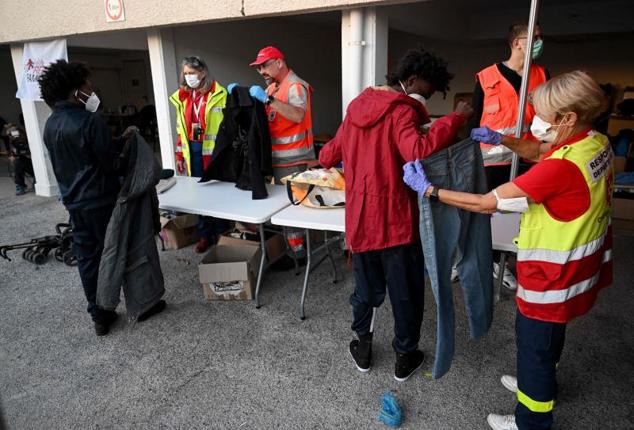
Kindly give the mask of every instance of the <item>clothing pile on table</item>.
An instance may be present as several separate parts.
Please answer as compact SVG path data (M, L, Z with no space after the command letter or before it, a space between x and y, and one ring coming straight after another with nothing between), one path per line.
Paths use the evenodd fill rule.
M225 108L223 110L223 119L216 138L210 164L208 165L200 182L207 182L211 180L217 180L236 183L236 187L243 190L252 190L252 199L265 199L268 195L265 184L265 177L273 175L271 141L266 113L264 105L250 96L248 87L235 86L228 96Z

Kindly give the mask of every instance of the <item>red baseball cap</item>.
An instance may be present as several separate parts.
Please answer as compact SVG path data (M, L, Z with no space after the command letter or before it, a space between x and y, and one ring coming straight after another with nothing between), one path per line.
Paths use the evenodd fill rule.
M264 63L269 60L274 59L284 59L283 53L278 49L272 46L268 46L261 49L258 53L256 58L253 62L248 65L253 66L258 66Z

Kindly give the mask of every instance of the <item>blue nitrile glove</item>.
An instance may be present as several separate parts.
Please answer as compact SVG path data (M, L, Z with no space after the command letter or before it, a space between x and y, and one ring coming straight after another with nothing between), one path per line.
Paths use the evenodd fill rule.
M239 85L240 84L233 82L235 83L231 83L227 86L227 90L228 94L232 94L231 93L234 88L235 87Z
M252 85L249 90L249 94L255 99L263 103L267 102L268 96L268 95L265 90L261 87L257 85Z
M502 139L503 135L496 131L492 130L486 126L483 127L475 128L471 130L470 137L474 140L479 142L483 142L488 144L497 145L501 144Z
M403 180L410 188L419 193L425 193L432 184L428 179L421 164L420 160L416 160L415 162L410 162L406 163L403 167L404 173Z
M401 408L395 396L391 393L386 391L382 394L381 399L382 408L379 415L379 419L384 423L391 427L399 427L402 422L402 413Z

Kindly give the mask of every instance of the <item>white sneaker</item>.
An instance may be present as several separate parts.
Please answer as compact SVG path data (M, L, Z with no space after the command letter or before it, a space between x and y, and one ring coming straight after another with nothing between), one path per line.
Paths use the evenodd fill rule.
M504 287L514 292L517 288L517 280L509 268L505 265L503 277L503 283ZM499 265L497 262L493 262L494 266L493 274L494 278L498 279L499 269Z
M513 393L517 393L517 379L515 376L509 375L503 375L501 378L501 382L502 384L505 388Z
M489 414L487 417L487 421L490 427L495 430L518 430L515 420L515 415L505 415Z

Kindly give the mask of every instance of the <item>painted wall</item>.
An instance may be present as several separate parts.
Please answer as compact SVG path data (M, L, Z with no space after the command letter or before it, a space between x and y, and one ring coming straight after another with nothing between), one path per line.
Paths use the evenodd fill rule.
M254 69L247 65L254 60L259 49L268 45L275 45L285 54L288 64L300 77L308 82L314 89L312 101L313 117L313 132L317 134L325 132L334 133L339 125L341 117L341 47L340 24L335 25L314 23L281 18L187 26L174 28L174 37L177 61L188 55L199 55L205 59L212 73L219 82L225 86L232 82L237 82L246 86L257 84L264 86L264 81ZM173 83L173 89L177 90L177 82Z
M344 0L239 0L199 0L195 2L196 12L192 13L191 9L184 4L168 0L123 0L126 22L107 23L104 1L69 0L59 1L25 0L3 0L0 10L0 43L50 38L76 34L171 25L187 24L226 20L232 20L285 14L332 10L363 5L396 3L392 1Z

